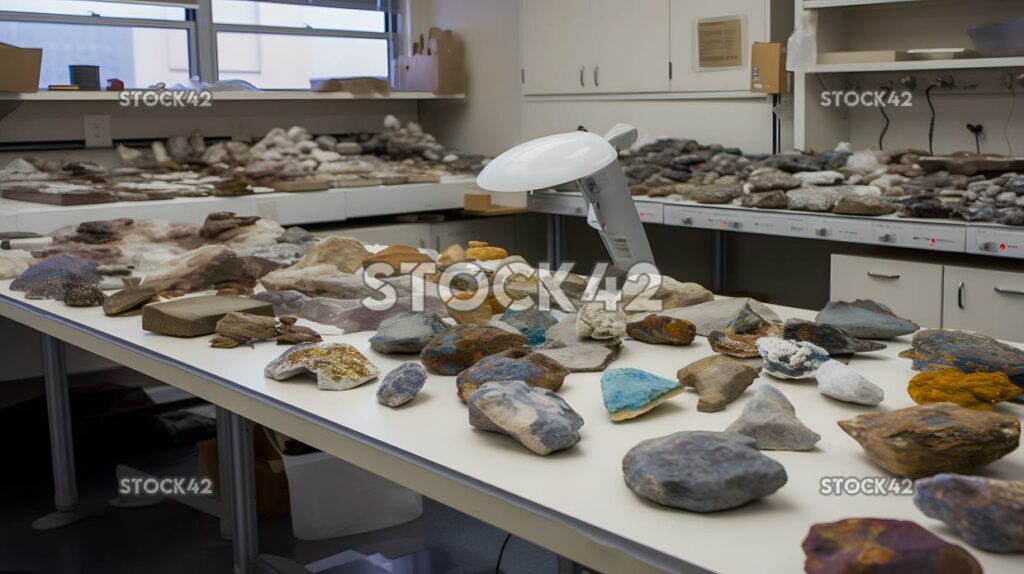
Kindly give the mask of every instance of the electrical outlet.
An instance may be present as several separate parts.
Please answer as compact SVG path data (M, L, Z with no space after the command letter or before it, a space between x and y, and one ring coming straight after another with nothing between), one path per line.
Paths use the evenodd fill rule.
M104 115L84 115L84 129L86 148L108 148L113 147L112 140L112 133L110 116Z

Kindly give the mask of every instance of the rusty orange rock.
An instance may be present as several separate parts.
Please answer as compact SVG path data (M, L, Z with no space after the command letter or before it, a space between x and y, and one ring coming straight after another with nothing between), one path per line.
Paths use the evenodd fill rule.
M992 410L995 404L1012 399L1021 392L1020 388L1013 384L1005 373L999 372L985 373L981 372L967 374L955 369L943 369L945 370L921 372L911 379L908 386L908 394L917 404L924 404L942 402L951 402L966 408L988 411Z
M508 257L508 251L502 248L491 246L487 242L473 241L469 241L468 247L465 251L465 255L466 259L483 261L490 260L499 260Z

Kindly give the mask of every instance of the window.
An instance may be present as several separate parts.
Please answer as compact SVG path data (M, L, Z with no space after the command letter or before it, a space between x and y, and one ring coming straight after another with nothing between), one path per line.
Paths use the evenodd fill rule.
M44 49L40 86L70 83L68 65L100 65L101 84L112 78L122 79L128 88L144 88L160 82L170 86L198 76L205 81L243 79L262 89L309 89L312 78L359 76L388 77L394 40L388 16L393 0L209 0L202 2L184 2L174 7L174 0L160 0L172 6L113 0L0 0L0 41L22 47L39 47ZM211 38L205 42L197 38L197 29L210 30ZM199 46L211 46L207 53L200 52ZM209 13L202 12L202 7L210 7Z

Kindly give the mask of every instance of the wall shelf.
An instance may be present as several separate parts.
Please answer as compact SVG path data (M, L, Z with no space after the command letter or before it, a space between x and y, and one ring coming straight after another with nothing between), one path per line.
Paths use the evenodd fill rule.
M903 3L920 2L925 0L804 0L803 5L804 9L823 9L843 7L852 7Z
M465 94L443 95L424 92L393 92L381 95L373 94L355 94L348 92L316 92L305 90L268 90L252 92L212 92L212 102L276 101L313 100L423 100L446 99L465 99ZM41 91L34 93L0 93L0 101L31 102L69 101L76 102L92 102L101 101L118 102L121 92L101 91Z
M944 60L913 60L889 62L877 62L842 64L818 64L806 71L813 73L847 73L870 72L892 72L907 71L942 70L982 69L1024 67L1024 57L1004 57L1002 58L971 58Z

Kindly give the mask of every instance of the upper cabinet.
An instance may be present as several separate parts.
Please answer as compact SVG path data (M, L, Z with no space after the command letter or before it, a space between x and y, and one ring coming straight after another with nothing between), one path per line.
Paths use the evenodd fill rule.
M793 0L521 0L520 38L522 54L523 94L530 95L748 91L750 47L756 41L785 41L793 25ZM703 63L700 56L699 41L704 43Z
M671 0L671 60L673 64L672 91L689 92L740 91L749 89L750 47L752 43L769 41L769 0L717 0L711 1ZM705 42L704 59L702 63L699 48L700 41ZM734 42L741 47L737 54ZM792 11L788 15L792 20Z

